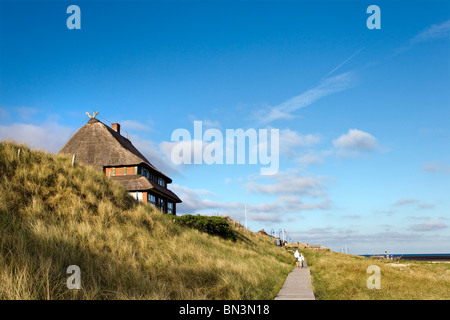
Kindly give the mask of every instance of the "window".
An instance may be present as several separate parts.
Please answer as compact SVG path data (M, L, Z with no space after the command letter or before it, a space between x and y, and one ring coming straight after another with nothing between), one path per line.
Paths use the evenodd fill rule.
M165 212L165 200L161 198L158 198L158 208L163 212Z
M138 199L137 192L131 192L129 193L136 201Z
M138 173L138 166L135 166L135 175L139 174Z
M150 194L148 194L148 202L152 204L150 205L156 206L156 199L154 195Z
M134 199L139 201L140 202L144 201L143 200L143 193L141 192L129 192L129 193Z
M165 181L161 178L158 178L158 184L163 187L165 187L164 182Z
M168 202L167 205L167 212L170 214L174 213L173 212L173 204L172 202Z
M113 176L117 175L116 174L116 169L114 166L113 171Z
M126 175L126 167L124 167L123 170L123 175Z

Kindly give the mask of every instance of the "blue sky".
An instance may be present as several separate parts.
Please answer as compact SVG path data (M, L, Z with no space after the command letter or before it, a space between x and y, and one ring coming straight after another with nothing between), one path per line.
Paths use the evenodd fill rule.
M0 138L14 138L33 147L55 152L88 120L85 112L99 111L98 118L106 124L119 122L134 144L158 167L174 179L171 187L183 201L178 212L228 215L244 224L244 205L247 209L248 225L252 231L285 229L293 240L326 245L336 251L346 247L354 254L378 252L405 253L450 253L450 126L450 3L446 1L54 1L2 1L0 7ZM231 129L280 129L280 169L275 176L260 176L261 165L175 165L170 161L171 135L175 129L184 128L192 132L194 120L203 121L204 128ZM73 3L81 8L81 30L68 30L66 8ZM366 8L373 3L381 8L381 29L368 29Z

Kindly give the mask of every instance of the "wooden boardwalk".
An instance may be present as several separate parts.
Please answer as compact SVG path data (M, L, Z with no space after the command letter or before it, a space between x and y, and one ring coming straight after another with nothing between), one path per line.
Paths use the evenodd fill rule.
M311 282L310 272L309 267L305 266L302 268L295 268L287 277L283 286L274 300L316 300L312 289Z

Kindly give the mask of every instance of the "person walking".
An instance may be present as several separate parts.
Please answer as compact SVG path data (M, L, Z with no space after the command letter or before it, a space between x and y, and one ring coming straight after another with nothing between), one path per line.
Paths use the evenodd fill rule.
M298 268L300 264L300 255L298 251L298 250L297 248L294 254L295 259L297 267Z
M303 268L305 259L302 253L301 252L299 259L301 266L301 268Z

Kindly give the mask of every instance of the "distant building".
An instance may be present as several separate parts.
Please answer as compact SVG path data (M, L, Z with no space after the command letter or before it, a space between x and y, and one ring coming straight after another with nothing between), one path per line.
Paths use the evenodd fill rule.
M309 249L320 250L330 250L325 246L327 245L309 245L308 247Z
M152 165L133 145L130 140L124 137L120 133L120 125L117 123L113 123L111 128L94 117L90 118L86 125L77 131L59 152L64 154L75 155L76 161L93 167L98 170L102 171L116 181L125 187L134 198L142 202L150 204L158 208L165 213L176 214L176 204L181 202L180 198L174 193L167 188L167 184L173 183L171 179Z

